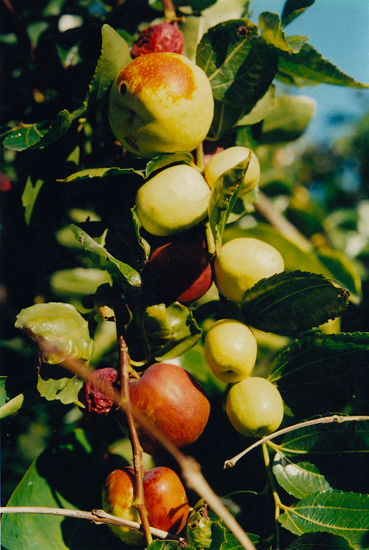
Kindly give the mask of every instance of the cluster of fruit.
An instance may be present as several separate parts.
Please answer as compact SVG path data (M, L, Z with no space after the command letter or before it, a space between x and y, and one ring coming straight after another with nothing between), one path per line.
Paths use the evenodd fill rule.
M235 146L215 153L202 170L193 164L177 163L154 173L138 190L135 201L136 212L143 228L149 236L164 237L164 243L152 252L145 268L145 277L160 300L188 304L202 297L214 282L221 295L234 302L241 302L246 291L261 279L284 270L283 259L273 247L255 239L236 239L223 245L219 255L209 254L205 228L211 190L221 175L247 159L248 165L243 182L242 193L250 192L258 183L261 170L256 155L247 148ZM133 60L121 70L112 86L109 104L109 120L113 133L125 149L134 154L149 159L163 153L192 152L200 146L208 134L213 118L214 102L209 80L201 68L179 53L182 47L175 31L166 25L158 29L153 27L146 29L133 49ZM214 374L222 380L233 384L227 397L227 412L231 422L240 433L256 437L274 431L283 419L283 404L277 389L265 379L249 376L255 365L257 350L256 340L251 330L239 321L221 319L211 327L205 336L205 354ZM194 443L205 429L210 413L209 401L196 381L182 368L171 364L159 363L147 368L139 379L130 380L130 397L132 404L153 422L176 446L181 447ZM185 524L189 509L185 491L177 475L169 468L159 467L145 473L143 481L146 504L150 525L177 534ZM111 472L106 481L103 500L105 509L118 516L139 521L139 517L134 505L135 494L132 468ZM154 455L160 454L163 448L149 434L139 427L139 437L143 450ZM112 528L127 544L142 544L143 535L120 527ZM166 32L175 36L172 51L165 51ZM163 35L163 42L157 46L155 37Z

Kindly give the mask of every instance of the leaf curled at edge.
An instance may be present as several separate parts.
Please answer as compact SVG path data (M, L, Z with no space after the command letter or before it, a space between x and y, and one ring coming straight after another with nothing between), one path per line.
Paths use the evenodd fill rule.
M83 385L83 381L76 376L69 378L54 379L50 378L45 380L39 375L38 377L37 388L41 396L45 398L48 401L58 400L65 405L79 402L78 401L78 394Z
M287 0L285 3L282 14L282 26L285 27L301 14L309 7L315 3L315 0Z
M276 14L268 11L260 13L259 18L259 25L263 39L269 44L280 50L296 54L300 51L301 48L309 38L305 36L295 37L290 41L288 37L286 37L281 25L280 17Z
M301 461L299 457L288 458L279 451L275 456L273 466L273 472L279 485L288 493L299 499L304 498L313 493L329 490L332 488L324 476L319 470L315 464L305 460Z
M322 275L298 271L292 272L283 272L261 280L245 293L244 299L241 303L241 309L246 323L251 325L261 330L289 336L318 326L333 318L340 316L345 310L348 304L349 292L342 287L338 286Z

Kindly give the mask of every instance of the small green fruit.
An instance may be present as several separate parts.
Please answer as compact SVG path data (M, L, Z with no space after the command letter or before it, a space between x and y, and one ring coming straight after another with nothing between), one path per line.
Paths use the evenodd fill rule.
M230 383L238 382L249 376L254 367L257 353L257 343L254 335L248 326L238 321L227 319L222 319L214 324L208 331L205 336L204 347L205 356L214 374L221 380Z
M163 170L142 185L136 196L136 202L137 214L145 230L153 235L164 236L175 234L195 226L205 218L207 214L210 194L210 190L202 175L194 168L188 165L175 165Z
M263 437L277 430L283 420L284 410L282 398L276 386L264 378L256 377L251 377L243 380L232 386L228 393L226 403L226 412L231 423L238 432L247 437Z
M260 280L271 276L284 270L284 262L280 253L273 247L267 243L253 238L238 238L229 241L223 245L219 254L216 258L214 264L216 286L221 294L230 300L236 302L241 302L246 291L253 286Z
M260 167L258 159L254 152L245 147L235 146L224 150L214 155L208 163L205 168L204 176L210 188L214 186L217 179L225 172L233 168L251 155L250 160L244 179L245 185L240 194L244 194L250 191L258 184L260 177Z

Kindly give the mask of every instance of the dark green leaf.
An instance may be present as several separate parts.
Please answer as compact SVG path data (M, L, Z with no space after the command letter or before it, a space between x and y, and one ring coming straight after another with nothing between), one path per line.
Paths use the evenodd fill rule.
M164 168L174 164L186 164L194 167L194 160L192 154L188 152L175 152L177 153L159 155L148 162L146 167L145 176L146 178L150 176L154 171L161 170Z
M144 253L144 259L148 259L150 255L151 249L151 248L148 242L141 236L140 231L142 227L141 221L140 220L136 212L136 206L134 206L131 210L133 227L135 232L137 242L143 251Z
M338 535L334 535L329 533L307 533L297 538L293 543L288 546L286 550L320 550L318 549L327 550L352 550L352 548L346 539Z
M27 225L29 225L35 203L40 190L44 182L43 180L38 179L34 185L33 184L30 176L28 176L27 180L22 196L22 204L25 210L25 220Z
M109 177L120 176L130 174L137 174L143 177L144 173L133 168L105 167L107 168L92 168L80 171L72 174L63 180L58 180L68 182L87 179ZM127 184L129 181L127 178Z
M148 547L147 545L147 550L178 550L179 543L175 540L170 540L170 538L167 540L154 540ZM192 550L191 546L186 546L186 550Z
M71 357L77 358L83 361L88 361L92 352L93 342L90 337L89 332L88 323L76 309L73 305L65 303L53 302L36 304L20 311L16 320L15 327L22 329L32 338L36 339L40 336L50 344L57 346L57 352L48 353L47 360L49 364L59 364L63 359L60 354Z
M295 411L303 411L304 415L322 414L332 411L342 412L347 402L358 392L362 392L365 396L369 390L368 364L369 358L369 333L348 333L332 334L310 333L296 341L275 360L269 376L269 380L276 383L287 405Z
M81 243L83 248L88 254L92 261L99 267L108 271L116 282L120 285L123 290L133 290L139 288L141 284L141 278L139 273L130 266L113 257L103 246L99 244L87 234L87 233L77 226L71 225L71 227L76 237Z
M348 302L349 292L345 289L334 284L328 279L321 275L304 272L296 271L291 273L282 272L271 277L260 281L247 291L241 304L241 308L246 323L266 332L273 332L284 335L291 335L320 325L331 319L340 316L346 309Z
M228 218L236 202L240 192L244 186L244 179L251 157L251 152L249 157L231 169L223 173L217 180L211 191L208 210L209 221L211 230L213 234L216 250L218 254L222 245L222 238L224 229Z
M331 489L330 485L316 465L301 459L299 457L289 458L280 453L277 453L274 460L273 468L273 472L280 486L290 494L299 499L306 497L311 494Z
M204 70L208 77L212 87L214 98L235 107L241 107L244 115L250 112L258 100L262 98L272 82L277 70L277 55L276 50L259 37L255 36L258 28L246 19L237 19L221 23L210 29L203 37L197 49L196 62Z
M90 84L88 93L85 101L86 109L92 102L100 100L118 74L120 70L132 60L129 48L125 40L111 27L107 23L101 28L102 40L102 45L101 54L97 64L94 76Z
M358 88L367 88L369 85L357 82L352 78L342 72L334 65L329 61L323 58L320 53L316 51L314 47L309 44L305 44L298 53L292 56L287 52L280 51L277 76L284 82L298 86L325 84Z
M290 23L297 17L301 14L310 6L314 4L315 0L286 0L283 10L282 15L282 23L283 27L287 26Z
M76 376L69 378L54 379L50 378L45 380L39 375L38 377L37 388L41 396L45 398L48 401L58 400L65 405L79 402L78 401L78 394L83 385L83 381Z
M275 95L275 86L272 84L264 95L256 104L252 110L246 115L240 118L237 122L237 126L250 125L256 124L262 120L274 109L276 100Z
M214 114L211 126L208 135L210 140L216 141L223 135L228 131L235 126L238 120L243 116L244 110L241 106L235 107L216 99L214 101Z
M264 12L259 15L259 25L263 39L269 44L280 50L287 52L295 53L299 52L303 44L305 44L309 37L300 36L298 41L296 36L292 42L286 37L281 25L280 17L276 14L271 12Z
M317 253L318 258L330 271L334 275L334 279L338 281L346 287L350 291L351 295L353 294L360 298L362 297L361 278L354 265L341 251L332 249L333 248L321 248Z
M287 508L284 512L278 519L282 526L295 534L299 535L310 532L327 532L333 534L342 536L352 545L356 548L361 549L367 548L369 532L369 495L365 495L354 493L345 493L338 491L326 491L328 492L316 493L298 502L294 508Z

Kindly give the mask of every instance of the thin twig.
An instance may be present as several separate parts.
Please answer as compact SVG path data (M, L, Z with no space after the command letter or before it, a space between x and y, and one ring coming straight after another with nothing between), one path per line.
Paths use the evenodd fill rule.
M11 514L15 513L24 514L40 514L53 515L67 517L71 517L88 520L96 524L103 524L120 526L139 531L143 530L140 523L120 518L116 516L109 514L103 510L97 509L90 512L78 510L46 507L33 507L29 506L25 507L9 506L5 507L0 507L0 514ZM150 527L151 534L160 539L183 540L179 537L175 536L157 528Z
M254 449L266 442L285 434L306 427L321 424L326 424L335 422L340 423L351 421L360 421L369 420L369 416L351 416L334 415L327 417L323 417L302 422L292 426L287 427L266 436L259 440L231 459L224 461L224 469L234 467L238 460Z

